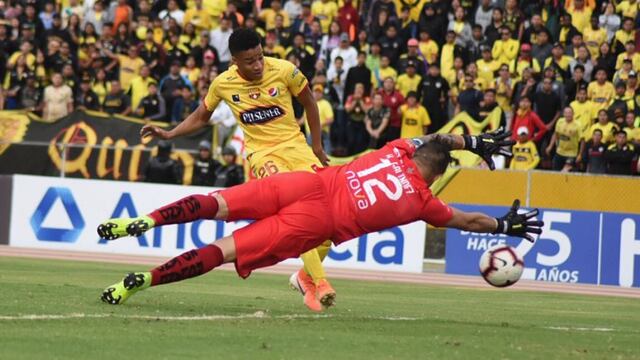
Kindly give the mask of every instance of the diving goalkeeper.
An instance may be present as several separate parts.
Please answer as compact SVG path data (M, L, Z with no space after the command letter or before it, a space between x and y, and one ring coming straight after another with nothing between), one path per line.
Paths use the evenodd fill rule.
M450 151L463 149L479 154L493 169L491 156L495 154L511 156L511 152L504 148L513 144L509 133L499 132L477 136L442 134L434 134L414 139L400 139L342 166L323 168L316 173L298 172L278 174L206 195L192 195L156 210L140 218L107 220L98 227L99 237L109 240L131 235L137 236L152 227L208 219L232 221L243 219L257 220L251 224L202 248L188 251L147 272L130 273L122 280L104 290L100 299L109 304L121 304L139 290L183 280L204 274L225 263L234 262L238 275L246 279L255 269L273 265L287 258L295 258L329 238L336 245L364 234L420 220L439 227L450 227L479 233L500 233L534 240L533 234L540 234L543 223L535 219L538 209L518 215L518 199L507 214L499 219L480 213L468 213L450 207L432 195L428 186L444 173L451 160Z

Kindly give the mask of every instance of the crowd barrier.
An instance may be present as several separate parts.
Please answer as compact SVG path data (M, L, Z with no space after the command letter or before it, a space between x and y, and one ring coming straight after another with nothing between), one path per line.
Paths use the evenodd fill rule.
M523 278L554 282L599 284L629 287L640 287L640 215L636 214L569 210L542 208L538 218L545 222L542 234L536 237L536 242L532 243L524 239L508 237L503 235L479 234L452 229L447 230L446 253L446 272L454 274L478 275L478 262L483 251L492 246L505 243L515 247L517 252L524 257L525 267ZM509 208L505 206L480 206L453 204L458 208L467 211L480 211L495 216L500 216L506 213Z
M507 243L516 247L518 252L524 256L526 268L523 277L546 281L613 285L629 287L640 287L640 233L635 226L640 223L640 193L636 189L640 183L638 178L615 176L549 172L545 171L491 171L479 169L461 169L439 195L445 201L463 210L480 211L496 216L505 214L514 199L520 199L525 207L541 209L540 219L545 221L542 235L532 244L525 240L509 238L505 236L473 234L455 230L446 230L445 269L447 273L477 275L479 257L487 248L500 243Z

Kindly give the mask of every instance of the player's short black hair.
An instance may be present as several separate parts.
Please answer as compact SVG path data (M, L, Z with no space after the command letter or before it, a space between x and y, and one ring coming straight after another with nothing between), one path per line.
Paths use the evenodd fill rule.
M437 141L428 141L417 149L414 155L414 160L430 168L434 175L444 174L450 163L451 162L450 147Z
M230 53L234 56L243 51L255 48L261 44L261 39L258 33L253 30L247 29L238 29L233 32L229 38L229 47Z

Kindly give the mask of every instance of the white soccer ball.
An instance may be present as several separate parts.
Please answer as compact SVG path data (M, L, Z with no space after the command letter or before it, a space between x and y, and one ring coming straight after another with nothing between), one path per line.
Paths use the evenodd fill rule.
M520 278L524 268L524 262L520 255L517 254L514 248L505 244L501 244L492 247L486 250L481 256L479 264L479 269L482 276L490 285L497 287L505 287L515 284Z

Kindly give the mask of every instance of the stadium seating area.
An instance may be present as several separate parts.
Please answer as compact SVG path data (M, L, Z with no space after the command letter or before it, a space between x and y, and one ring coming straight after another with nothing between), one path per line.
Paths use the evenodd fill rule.
M310 81L321 114L325 147L334 155L345 156L381 146L392 139L437 131L461 112L480 122L497 106L503 110L502 123L515 133L514 159L507 166L516 169L546 169L629 175L638 173L636 164L640 142L640 88L636 74L640 69L638 0L606 2L602 0L338 0L267 0L259 1L235 0L51 0L5 0L0 3L0 74L4 80L0 106L5 110L26 109L40 114L44 120L54 121L76 109L87 109L176 124L194 110L213 79L230 65L228 38L235 27L253 28L264 37L264 54L293 61ZM302 107L294 104L301 127L305 128Z

